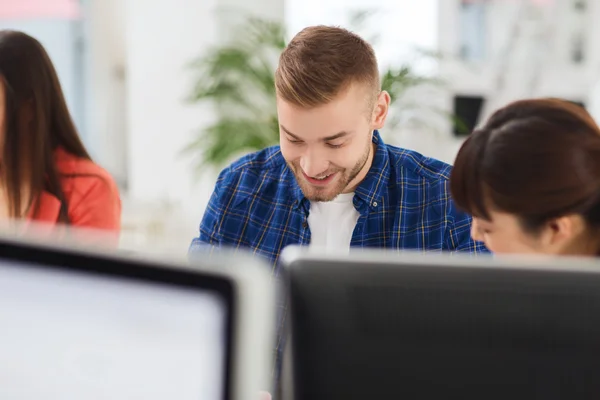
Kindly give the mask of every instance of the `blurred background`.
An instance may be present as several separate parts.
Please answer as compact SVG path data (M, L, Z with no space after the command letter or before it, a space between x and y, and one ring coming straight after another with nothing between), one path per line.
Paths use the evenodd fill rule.
M472 128L485 119L493 110L516 98L546 96L561 97L584 106L597 118L600 113L600 24L600 0L381 0L376 3L365 0L149 0L0 0L0 28L24 30L42 42L55 64L74 119L85 142L96 161L112 173L120 186L123 202L123 247L145 247L157 242L183 254L195 235L219 170L236 157L278 142L273 83L273 75L278 55L288 40L305 26L317 24L340 25L355 31L373 43L379 59L384 88L391 92L394 103L383 136L388 143L410 148L451 163L460 145Z

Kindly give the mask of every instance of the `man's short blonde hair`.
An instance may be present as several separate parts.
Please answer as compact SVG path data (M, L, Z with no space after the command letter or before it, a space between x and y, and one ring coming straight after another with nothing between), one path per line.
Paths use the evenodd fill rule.
M380 80L377 62L373 47L359 36L343 28L326 26L314 26L303 29L292 39L280 56L278 67L275 74L275 82L277 94L283 100L294 105L308 109L329 103L352 84L359 83L366 87L370 102L375 99L380 90Z

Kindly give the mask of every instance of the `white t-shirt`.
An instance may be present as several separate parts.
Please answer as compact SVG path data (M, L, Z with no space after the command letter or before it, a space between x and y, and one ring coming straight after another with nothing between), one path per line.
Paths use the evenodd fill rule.
M352 237L359 215L353 204L354 193L339 194L334 200L327 202L311 202L308 222L311 233L311 247L317 247L332 250L349 250Z

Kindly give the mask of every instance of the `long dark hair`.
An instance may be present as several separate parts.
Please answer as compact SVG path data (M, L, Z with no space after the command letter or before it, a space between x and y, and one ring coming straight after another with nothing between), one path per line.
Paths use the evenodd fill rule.
M68 219L65 195L61 187L60 176L55 163L54 152L57 147L61 147L70 154L85 159L91 159L80 139L67 107L57 74L47 52L37 40L22 32L4 30L0 32L0 78L4 86L5 100L4 144L0 162L2 180L8 197L10 217L19 218L33 207L34 216L39 210L39 197L44 189L56 196L62 204L59 220L68 224ZM23 188L25 184L27 198L23 198Z
M524 228L533 234L552 219L572 214L580 214L591 228L600 228L600 129L584 108L569 102L557 99L534 99L514 102L495 112L482 128L475 130L465 142L458 153L450 179L451 192L457 206L474 216L489 219L489 209L492 208L517 215Z

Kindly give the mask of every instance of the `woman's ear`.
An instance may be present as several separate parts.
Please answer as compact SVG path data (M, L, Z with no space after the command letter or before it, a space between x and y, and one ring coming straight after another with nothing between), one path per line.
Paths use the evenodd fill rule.
M551 220L547 223L541 238L543 245L548 248L556 250L552 252L560 253L564 251L573 241L576 238L585 231L585 222L581 216L577 215L569 215L556 218Z

